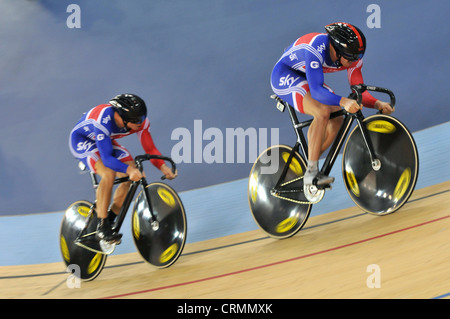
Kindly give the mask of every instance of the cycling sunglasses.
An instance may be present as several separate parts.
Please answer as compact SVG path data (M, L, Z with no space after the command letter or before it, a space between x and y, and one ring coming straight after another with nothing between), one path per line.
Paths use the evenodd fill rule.
M363 56L363 54L342 54L341 56L343 57L350 62L354 62L362 58Z
M145 115L141 117L142 118L130 120L127 122L134 124L141 124L145 121L146 117Z

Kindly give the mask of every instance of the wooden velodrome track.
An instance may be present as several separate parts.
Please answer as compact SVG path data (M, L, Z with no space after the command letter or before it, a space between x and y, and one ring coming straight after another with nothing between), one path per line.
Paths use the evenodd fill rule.
M67 282L68 274L63 263L0 267L0 298L170 298L197 299L322 298L402 298L409 299L450 298L450 180L443 183L415 191L407 204L395 214L379 217L366 214L355 207L310 218L304 228L294 237L283 240L271 239L258 230L186 245L183 255L174 265L166 269L157 269L143 261L138 253L110 256L102 273L92 282L81 282L80 288L68 288Z

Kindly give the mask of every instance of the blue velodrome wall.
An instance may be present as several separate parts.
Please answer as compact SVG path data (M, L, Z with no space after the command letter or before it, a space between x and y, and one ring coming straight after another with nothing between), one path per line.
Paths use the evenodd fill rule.
M248 206L247 193L248 178L244 178L207 187L181 192L179 194L186 211L188 228L187 237L187 243L197 242L258 229L253 219ZM59 245L59 232L64 210L52 213L4 216L0 216L0 266L33 264L37 264L62 261ZM450 180L450 163L447 159L450 154L450 146L447 142L450 131L450 121L413 133L419 152L419 175L416 186L416 190ZM348 195L344 185L341 170L341 157L338 157L336 164L329 175L336 177L332 190L328 192L320 203L313 205L311 213L311 217L355 206ZM132 217L131 208L122 227L123 235L122 243L116 249L114 254L132 253L136 251L131 230ZM445 189L439 189L435 192L445 191ZM93 200L93 193L88 199ZM261 237L266 235L261 231ZM414 200L414 195L410 202Z
M260 0L222 1L192 0L188 1L108 0L1 0L0 5L0 215L12 215L62 211L74 200L93 198L88 176L81 176L67 146L69 131L84 111L122 92L134 92L147 100L154 139L162 153L169 155L177 141L171 139L173 131L182 127L194 133L194 120L201 120L203 129L216 128L223 133L228 128L278 128L280 143L291 143L294 137L287 116L274 110L270 95L269 74L284 47L304 33L322 31L325 24L336 21L347 21L358 25L366 35L368 46L363 73L366 83L388 87L397 94L398 106L395 115L415 132L449 121L447 79L449 71L449 29L447 25L449 2L444 0L416 1L376 1L380 9L381 28L368 28L366 21L370 14L366 8L375 1L279 1ZM223 164L179 163L179 177L170 184L180 192L242 179L248 175L252 163L237 164L232 162ZM67 6L73 2L81 7L81 28L69 29L66 24ZM347 95L346 73L328 75L325 80L338 94ZM128 137L122 141L136 156L140 151L136 138ZM158 172L150 169L148 176L158 178Z

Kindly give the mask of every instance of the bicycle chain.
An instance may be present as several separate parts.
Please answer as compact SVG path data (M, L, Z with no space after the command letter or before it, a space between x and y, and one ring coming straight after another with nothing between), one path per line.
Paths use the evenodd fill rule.
M301 201L285 197L282 196L275 193L271 193L271 195L275 197L280 199L285 200L298 204L305 205L316 204L320 202L322 200L323 196L318 200L316 201L311 202L309 201ZM303 176L301 176L299 177L284 183L280 185L281 187L297 181L303 178ZM292 192L297 192L297 190L293 190Z

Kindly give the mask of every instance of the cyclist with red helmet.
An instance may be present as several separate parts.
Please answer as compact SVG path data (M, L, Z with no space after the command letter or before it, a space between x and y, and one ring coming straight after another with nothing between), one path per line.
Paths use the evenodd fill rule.
M304 185L312 185L315 179L315 185L327 185L334 181L334 177L322 176L318 171L318 161L320 156L332 143L343 121L342 117L329 119L330 113L337 111L342 107L349 112L354 113L362 108L355 100L335 94L331 88L324 83L324 73L328 73L347 70L348 78L350 85L363 84L361 69L363 64L362 58L366 48L366 39L360 29L348 23L339 22L325 26L326 33L310 33L299 38L287 48L274 67L271 76L271 84L273 92L290 104L298 112L313 116L313 120L308 131L309 151L308 158L308 166L304 176ZM386 114L391 114L394 110L388 103L378 100L365 91L362 97L362 104L368 107L375 108Z
M114 178L129 176L130 180L137 181L143 177L141 171L136 168L132 157L128 150L119 144L116 139L136 133L146 154L161 155L154 143L149 131L150 123L147 117L147 110L145 102L135 94L122 94L116 96L107 103L99 105L84 113L70 134L69 147L74 157L84 163L87 168L101 177L96 194L96 211L99 222L96 237L108 241L118 241L122 235L112 232L111 224L120 210L131 182L120 184L115 191L112 205L108 211L112 195ZM161 170L167 179L173 179L177 175L161 160L151 160L152 164Z

